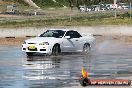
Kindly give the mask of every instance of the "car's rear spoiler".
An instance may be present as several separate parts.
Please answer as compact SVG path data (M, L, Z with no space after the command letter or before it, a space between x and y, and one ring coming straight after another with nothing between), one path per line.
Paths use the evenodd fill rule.
M93 34L89 33L82 33L82 36L93 36Z
M82 33L82 36L104 36L100 34L95 34L87 33Z

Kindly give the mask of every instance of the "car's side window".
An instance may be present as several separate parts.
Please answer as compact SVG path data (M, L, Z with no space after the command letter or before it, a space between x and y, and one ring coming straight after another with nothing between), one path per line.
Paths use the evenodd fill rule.
M76 31L68 31L65 36L70 36L70 38L78 38L83 37Z
M59 33L59 37L62 38L64 36L65 32L66 31L59 30L58 33Z
M74 31L75 38L78 38L83 37L76 31Z
M71 39L72 37L72 32L71 31L67 31L66 35L64 36L70 36Z

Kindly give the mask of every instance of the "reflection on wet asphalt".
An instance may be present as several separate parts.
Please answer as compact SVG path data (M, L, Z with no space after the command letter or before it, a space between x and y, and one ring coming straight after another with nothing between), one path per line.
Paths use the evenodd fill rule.
M21 50L21 47L15 46L0 46L0 88L58 88L74 86L78 84L78 78L79 78L81 74L81 69L83 65L86 70L88 70L90 78L96 79L100 78L101 79L115 79L119 77L126 77L132 76L132 45L129 45L118 41L108 40L110 41L106 40L101 43L97 44L95 48L88 56L84 56L80 54L64 54L56 57L52 56L36 55L31 57L27 57ZM29 61L26 60L31 60Z

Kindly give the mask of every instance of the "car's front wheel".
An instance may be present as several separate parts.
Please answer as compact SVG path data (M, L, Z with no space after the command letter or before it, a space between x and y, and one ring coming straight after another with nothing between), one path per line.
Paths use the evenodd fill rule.
M34 54L31 52L26 52L27 56L32 56Z
M52 53L53 56L58 56L60 53L60 46L57 44L53 46Z
M85 43L87 44L84 44L83 49L83 54L85 55L89 54L90 50L91 49L89 44Z

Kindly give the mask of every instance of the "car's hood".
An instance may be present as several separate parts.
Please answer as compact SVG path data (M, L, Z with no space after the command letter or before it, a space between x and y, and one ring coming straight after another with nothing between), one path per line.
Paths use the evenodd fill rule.
M34 38L28 39L27 38L26 43L36 43L49 42L50 43L55 41L59 41L60 38L48 37L36 37Z

